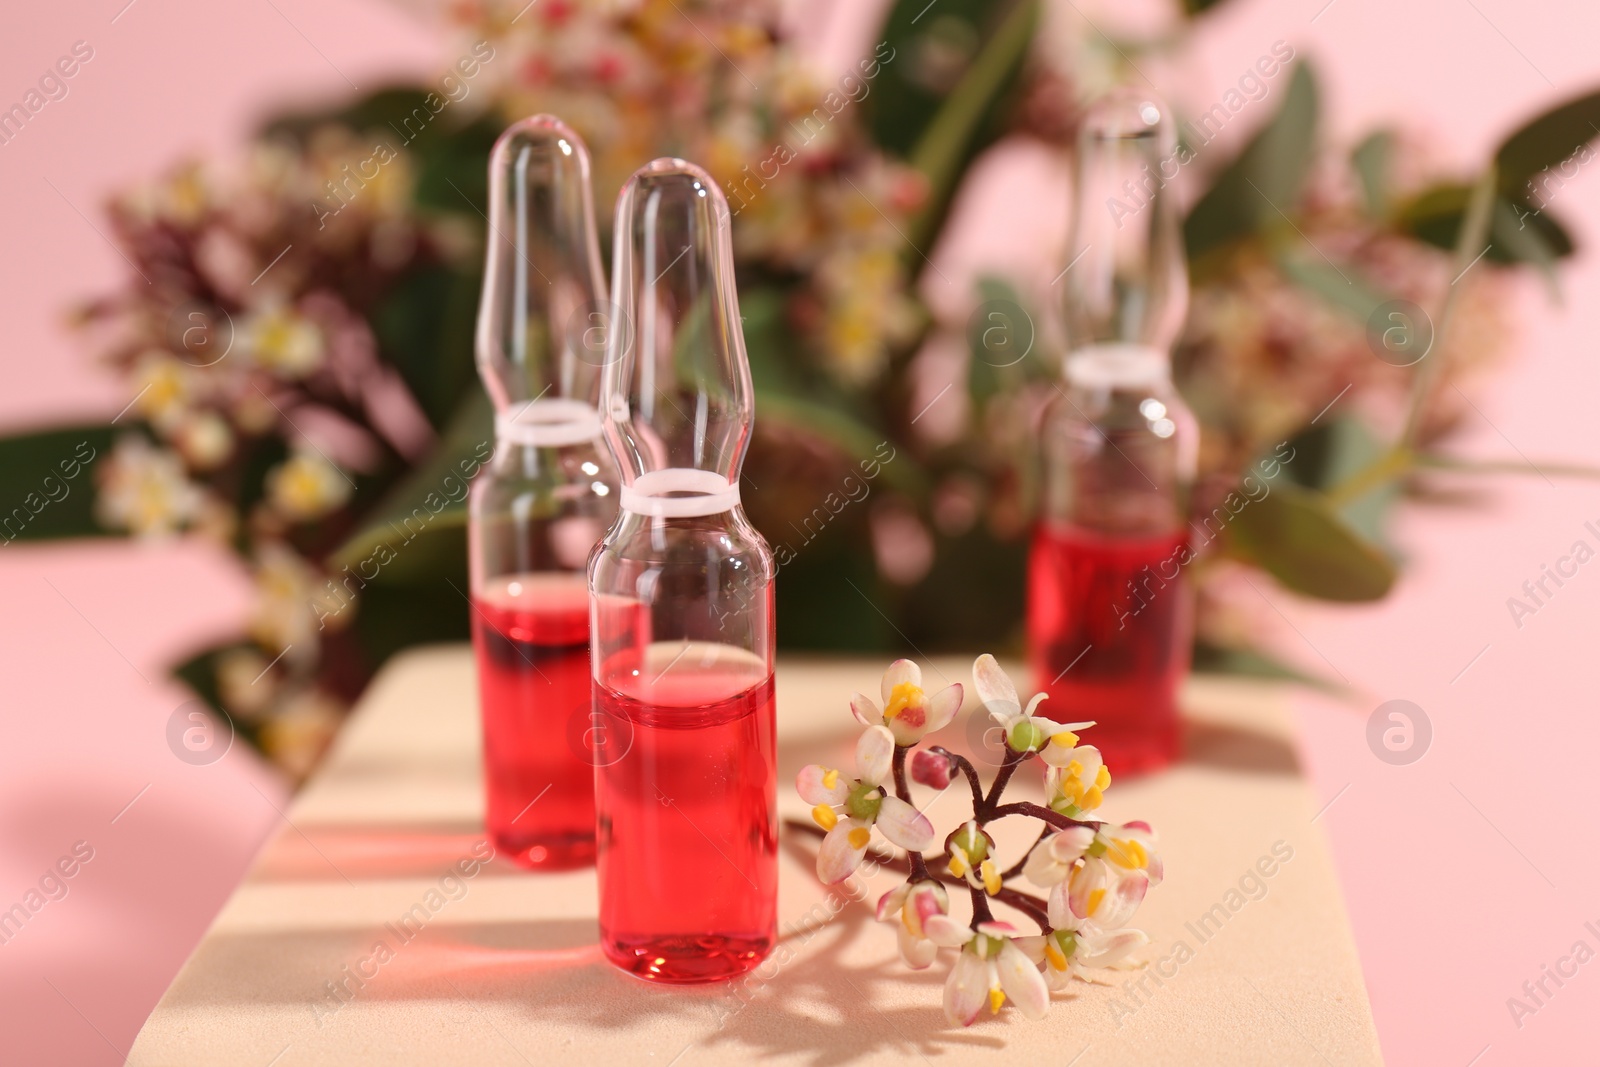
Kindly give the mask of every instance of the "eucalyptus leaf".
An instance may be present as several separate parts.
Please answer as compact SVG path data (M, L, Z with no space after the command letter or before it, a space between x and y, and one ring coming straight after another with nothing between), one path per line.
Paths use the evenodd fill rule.
M1241 646L1226 646L1198 639L1194 644L1192 665L1195 672L1231 675L1297 683L1328 693L1341 693L1346 690L1340 684L1319 676L1307 673L1257 648Z
M480 388L472 389L428 459L415 468L372 509L365 524L328 557L331 570L362 564L380 552L380 545L388 548L380 554L405 563L395 573L414 571L429 554L414 544L466 525L465 485L494 451L493 408Z
M1385 453L1385 446L1360 419L1352 417L1325 417L1325 421L1306 428L1289 441L1293 458L1282 467L1292 483L1304 489L1327 493L1370 468ZM1389 510L1401 494L1401 467L1395 477L1387 478L1336 506L1336 513L1368 541L1394 553L1386 538L1385 523Z
M1396 578L1395 565L1380 549L1361 536L1351 524L1335 512L1320 494L1280 481L1270 494L1242 508L1228 528L1236 550L1266 571L1288 589L1319 599L1346 602L1366 602L1380 599L1388 593Z
M1379 130L1366 137L1352 152L1352 163L1361 182L1367 212L1370 217L1380 219L1386 217L1389 208L1388 195L1389 166L1393 151L1394 136L1389 130Z
M1285 254L1278 256L1279 267L1291 282L1321 298L1332 307L1345 313L1357 323L1365 324L1378 307L1392 299L1390 295L1379 291L1352 266L1337 267L1325 261L1298 254Z
M1445 183L1428 188L1400 207L1396 213L1396 224L1400 230L1441 249L1453 250L1459 237L1471 191L1471 186L1458 183ZM1500 198L1508 209L1504 214L1496 205L1489 249L1484 258L1502 264L1523 262L1528 249L1527 238L1520 238L1506 231L1511 224L1500 220L1506 218L1536 235L1541 247L1533 254L1564 258L1574 253L1574 242L1549 210L1537 211L1523 202Z
M26 433L0 439L0 546L16 541L35 541L94 536L112 536L119 532L99 526L94 517L95 486L92 465L112 449L118 428L100 424L68 427Z
M1219 177L1191 211L1184 225L1185 243L1192 260L1232 242L1287 225L1284 216L1292 217L1312 162L1319 122L1319 94L1310 65L1303 61L1296 66L1279 110Z
M368 317L384 356L394 365L435 429L442 429L468 392L477 388L473 346L481 275L433 265L416 269L397 282L374 307Z
M1567 101L1532 120L1506 138L1495 154L1500 190L1511 199L1527 199L1530 180L1542 170L1562 164L1600 134L1600 90Z
M1502 197L1497 197L1492 209L1491 240L1505 248L1513 259L1531 264L1538 269L1553 303L1561 303L1559 279L1556 270L1556 254L1537 226L1528 225L1528 216L1519 217L1517 211Z
M928 180L930 192L927 204L913 224L910 242L917 251L935 235L968 163L985 144L985 125L1017 78L1025 59L1039 18L1039 0L1021 0L1011 6L1007 14L990 35L965 74L936 111L909 154L909 160Z

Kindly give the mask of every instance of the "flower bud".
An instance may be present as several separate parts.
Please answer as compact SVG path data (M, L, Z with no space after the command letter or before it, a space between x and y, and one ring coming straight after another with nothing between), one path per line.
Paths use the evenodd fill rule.
M909 768L911 779L920 784L940 790L947 788L953 778L956 768L954 760L947 755L919 748L911 754Z

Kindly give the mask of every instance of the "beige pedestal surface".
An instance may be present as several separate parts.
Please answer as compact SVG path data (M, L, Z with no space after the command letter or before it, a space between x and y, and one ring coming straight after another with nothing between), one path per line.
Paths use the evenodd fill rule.
M318 773L294 801L280 827L142 1028L130 1064L301 1067L314 1064L537 1065L592 1063L617 1065L983 1063L1092 1067L1120 1064L1358 1065L1381 1062L1361 973L1312 794L1297 767L1282 691L1249 683L1194 680L1187 689L1187 756L1168 773L1113 782L1103 814L1112 819L1146 819L1159 831L1168 877L1147 898L1135 922L1150 934L1143 970L1105 972L1108 982L1057 994L1047 1020L1029 1023L1010 1007L965 1029L947 1025L939 1004L949 953L926 972L909 971L898 961L893 928L873 921L872 905L898 878L884 869L854 885L855 896L822 888L813 874L814 838L787 830L781 839L780 946L758 972L730 984L657 988L613 969L597 949L595 873L532 874L485 856L474 674L469 650L451 646L406 653L381 672ZM882 662L786 658L778 664L779 804L784 817L807 813L791 786L799 767L817 761L848 767L858 727L846 708L853 689L876 694ZM956 826L969 801L959 782L929 809L942 833ZM938 659L925 666L925 682L970 681L970 660ZM1031 840L1032 828L1013 818L994 824L1007 860ZM959 749L973 710L970 704L939 739ZM1036 798L1038 772L1029 766L1018 778Z

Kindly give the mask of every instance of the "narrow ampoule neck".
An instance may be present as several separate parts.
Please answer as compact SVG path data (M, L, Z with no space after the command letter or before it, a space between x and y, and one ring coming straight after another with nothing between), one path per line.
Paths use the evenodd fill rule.
M1123 343L1146 345L1165 351L1177 341L1188 306L1187 272L1173 181L1178 164L1174 130L1166 105L1147 93L1123 87L1095 100L1086 110L1077 144L1073 213L1064 296L1064 311L1069 345L1074 348L1100 344Z
M1153 392L1171 385L1171 362L1168 352L1156 346L1129 342L1105 342L1088 344L1071 350L1064 360L1063 369L1069 384L1082 389Z
M691 468L669 468L644 473L635 478L632 483L623 485L620 494L620 506L625 511L656 518L688 518L710 516L733 512L741 507L739 483L714 472Z

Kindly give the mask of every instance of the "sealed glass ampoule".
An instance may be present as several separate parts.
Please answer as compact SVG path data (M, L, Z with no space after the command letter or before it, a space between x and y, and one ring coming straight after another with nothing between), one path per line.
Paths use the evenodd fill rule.
M621 473L620 513L589 562L595 697L608 739L596 773L601 944L610 961L641 978L670 982L706 981L737 975L757 965L776 939L776 870L773 555L740 504L740 469L752 431L754 401L734 283L728 207L715 182L702 169L679 159L660 159L637 171L622 190L617 209L612 281L616 309L602 385L604 431Z
M615 512L617 481L609 453L601 442L597 403L607 299L594 222L587 150L577 135L553 116L535 116L514 124L500 137L491 153L486 267L476 338L478 368L496 410L494 456L472 486L469 515L472 618L482 709L487 832L497 851L528 867L558 869L592 863L594 851L593 768L586 734L591 708L585 561Z
M1176 695L1190 658L1192 597L1185 569L1191 558L1185 515L1198 444L1197 426L1170 378L1170 350L1180 333L1187 306L1186 267L1171 181L1179 169L1173 126L1165 104L1144 92L1121 88L1090 105L1080 132L1064 311L1068 348L1061 391L1046 412L1042 430L1042 509L1030 557L1028 609L1030 651L1038 687L1051 695L1041 711L1063 721L1096 720L1095 741L1114 765L1132 771L1157 768L1175 757L1179 741Z

